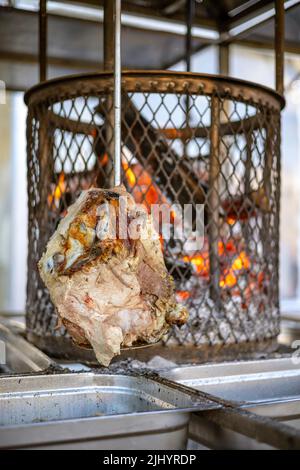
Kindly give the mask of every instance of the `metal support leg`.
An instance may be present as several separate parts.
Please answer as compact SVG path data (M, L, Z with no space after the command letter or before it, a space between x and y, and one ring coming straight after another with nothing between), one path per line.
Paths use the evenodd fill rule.
M40 0L39 19L39 76L40 82L45 81L47 77L47 0Z
M275 17L275 57L276 65L275 63L276 73L276 91L282 95L284 94L284 28L285 13L284 6L284 0L276 0L275 3L276 14Z
M220 141L219 137L220 117L220 104L218 96L212 96L211 101L211 125L210 138L211 142L210 155L210 165L209 186L208 205L210 213L209 227L208 231L209 241L210 276L210 291L211 297L218 305L219 301L219 294L220 288L219 284L220 280L220 268L218 252L218 243L220 235L219 230L219 209L220 205L219 196L219 176L220 172L219 147Z

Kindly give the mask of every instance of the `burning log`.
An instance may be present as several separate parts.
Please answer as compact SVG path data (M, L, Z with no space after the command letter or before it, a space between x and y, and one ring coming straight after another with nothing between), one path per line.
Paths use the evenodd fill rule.
M259 113L246 119L233 121L229 121L219 124L219 133L221 137L242 134L246 133L250 131L252 132L257 129L260 129L263 116ZM179 139L185 141L196 138L201 138L206 139L210 131L210 126L204 126L200 127L188 127L179 129L173 128L160 129L160 133L170 140Z
M144 211L137 207L131 195L127 194L124 187L117 187L112 190L92 189L83 192L76 202L69 208L66 216L59 224L56 231L51 238L39 263L40 274L50 293L51 299L57 308L60 320L77 344L84 346L92 346L99 362L107 367L113 357L120 353L120 346L129 347L137 342L152 343L157 342L168 330L170 325L186 323L187 311L176 303L173 281L167 272L164 262L159 240L152 224L151 217ZM114 222L119 219L120 215L125 216L122 236ZM126 203L125 209L120 213L121 195Z

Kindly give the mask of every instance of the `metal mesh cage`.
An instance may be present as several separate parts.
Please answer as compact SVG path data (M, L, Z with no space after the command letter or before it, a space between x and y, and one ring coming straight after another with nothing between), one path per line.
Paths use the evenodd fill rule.
M198 203L204 205L204 235L202 248L192 252L186 249L186 240L162 240L166 264L175 281L178 301L186 303L190 313L189 323L180 329L174 328L165 340L166 344L181 344L201 347L259 342L275 337L279 330L278 266L280 173L280 112L283 104L282 99L273 91L247 82L191 73L149 72L123 72L122 79L122 158L123 182L138 202L145 203L149 209L155 203L190 205L195 210ZM57 329L57 315L37 271L37 263L50 236L69 205L76 199L82 190L93 186L112 187L113 119L112 96L113 78L110 73L55 79L31 89L26 96L28 107L27 137L28 147L29 243L27 307L27 328L34 338L56 338L67 335L62 328Z

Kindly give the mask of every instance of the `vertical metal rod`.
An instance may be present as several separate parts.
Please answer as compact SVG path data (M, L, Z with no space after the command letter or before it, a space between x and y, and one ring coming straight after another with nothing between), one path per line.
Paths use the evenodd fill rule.
M104 71L114 72L114 54L115 50L114 31L114 18L115 2L111 0L104 0L104 17L103 40ZM106 114L105 125L106 147L109 158L107 163L105 166L105 170L107 185L111 188L114 184L113 170L114 142L114 102L112 90L106 97Z
M221 192L226 191L227 182L230 178L232 170L230 155L231 144L232 140L232 136L223 136L220 143L219 154L220 162L222 162L222 170L223 176L220 180L220 188L219 188ZM229 59L229 44L223 43L219 45L219 74L227 76L229 75L230 62ZM231 113L230 112L230 107L232 106L232 102L228 99L224 99L222 102L222 108L220 111L220 121L222 124L230 121L229 117Z
M220 120L220 102L217 96L213 95L211 98L211 122L210 139L211 143L210 154L209 195L208 193L209 221L208 233L209 241L210 278L210 296L218 305L220 298L219 299L220 280L220 267L218 251L218 244L220 235L219 230L219 208L220 204L219 197L220 156L219 154L220 140L219 136Z
M44 204L40 206L44 208L41 212L40 219L42 222L40 229L40 233L38 250L41 252L41 244L44 244L46 239L49 228L49 221L50 217L47 202L47 198L49 194L50 186L50 181L49 181L51 172L49 169L49 149L51 145L51 138L52 130L46 117L42 115L39 118L39 148L38 152L39 156L40 173L39 184L39 194ZM41 83L47 79L47 0L40 0L39 5L39 79Z
M284 0L275 0L275 58L276 80L276 90L279 94L284 95L284 53L285 31L285 19ZM270 198L270 182L272 163L272 158L275 157L274 150L277 156L278 186L278 200L276 197L276 213L277 215L274 222L277 226L276 238L278 241L279 236L280 182L280 124L279 127L279 132L276 132L274 142L274 129L277 129L271 121L269 128L269 132L267 131L267 139L268 143L265 156L266 160L265 166L269 174L269 181L265 182L266 196ZM274 265L276 266L275 273L271 278L272 273L267 273L273 281L270 285L269 295L278 299L279 279L279 262L278 255L274 255L278 252L278 245L272 252ZM268 230L270 226L270 215L265 215L263 219L265 223L265 230ZM277 141L279 145L276 152ZM268 246L265 247L267 253ZM277 305L278 311L279 309L279 305ZM267 240L270 238L267 235Z
M186 71L189 72L191 71L191 67L192 45L192 28L195 10L195 0L186 0L186 29L185 44L186 66ZM188 92L185 99L185 115L186 127L189 128L190 124L190 97ZM185 143L184 148L184 152L186 156L187 150L187 146Z
M104 9L103 38L103 42L104 70L112 72L114 65L114 2L110 0L104 0Z
M224 43L219 45L219 74L228 76L229 74L229 70L230 66L229 59L230 58L229 53L229 46L230 48L229 43L225 44Z
M261 156L261 159L265 159L260 163L264 165L263 172L263 184L261 188L263 197L267 199L269 205L273 204L272 191L272 169L276 155L275 148L276 136L274 132L274 119L271 112L268 111L265 129L266 133L264 153L264 156ZM275 251L271 249L271 244L275 241L270 239L271 216L270 211L267 211L262 214L262 218L261 225L259 229L259 236L262 241L263 255L265 262L264 273L267 278L273 279L273 274L270 270L271 258ZM270 281L270 287L268 290L268 302L272 303L272 299L274 284Z
M284 94L284 45L285 25L284 23L285 19L284 0L275 0L275 12L276 10L275 19L275 58L276 80L276 91L282 95Z
M39 11L39 76L40 82L45 81L47 77L47 0L40 0Z
M194 17L195 7L195 0L186 0L186 23L187 29L185 39L186 64L186 70L187 72L191 71L191 66L192 44L192 26Z
M249 131L245 133L246 147L246 157L244 175L245 193L248 197L251 191L251 186L250 182L251 180L252 158L253 134L252 136L252 130L249 130Z
M251 181L252 159L253 136L253 135L251 130L245 132L246 148L246 159L244 163L244 189L245 195L248 199L251 192ZM249 221L248 221L243 224L242 223L244 237L247 247L249 247L250 236L251 236L249 228Z
M115 32L114 77L114 182L115 186L121 185L121 0L115 0L115 4L114 27Z

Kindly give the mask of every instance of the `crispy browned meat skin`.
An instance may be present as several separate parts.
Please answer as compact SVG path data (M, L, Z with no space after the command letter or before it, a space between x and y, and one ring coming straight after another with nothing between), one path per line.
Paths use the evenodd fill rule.
M121 186L112 190L93 189L83 192L75 204L69 207L68 212L49 241L46 250L39 263L40 274L49 290L52 300L56 307L60 318L75 342L81 345L92 345L99 362L105 366L109 364L114 355L119 354L121 346L126 347L138 342L154 343L167 332L170 324L182 325L187 319L187 311L175 302L173 281L167 272L164 262L159 239L154 230L150 216L135 204L134 200ZM127 238L114 237L113 219L119 215L120 196L126 197L128 221L125 227ZM109 202L116 209L115 216L106 212L102 205ZM138 237L134 237L130 229L134 225L137 229Z

